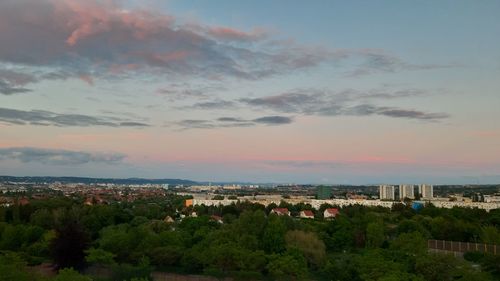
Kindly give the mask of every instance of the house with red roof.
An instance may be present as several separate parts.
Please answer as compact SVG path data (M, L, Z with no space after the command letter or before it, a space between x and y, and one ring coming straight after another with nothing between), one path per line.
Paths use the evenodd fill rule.
M218 223L223 224L223 218L219 216L215 215L213 215L209 218L213 221L218 222Z
M336 208L329 208L325 209L325 210L323 214L325 219L334 218L339 214L339 210Z
M304 210L302 211L301 211L299 215L301 219L302 218L314 219L314 213L310 210Z
M275 214L279 216L290 216L290 211L286 208L275 208L271 210L270 214Z

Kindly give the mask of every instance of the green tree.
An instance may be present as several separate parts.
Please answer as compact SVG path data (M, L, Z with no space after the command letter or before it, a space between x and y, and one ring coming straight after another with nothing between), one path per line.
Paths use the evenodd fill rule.
M91 277L85 276L83 275L71 268L67 268L65 269L61 269L58 274L53 280L54 281L92 281Z
M294 253L287 253L287 254L271 256L269 264L267 265L267 269L274 280L305 280L307 276L307 264L305 259L300 254Z
M319 267L324 263L326 255L325 245L322 240L319 239L315 233L311 232L306 232L299 230L293 230L287 232L285 237L287 248L290 249L296 248L301 252L309 263Z
M18 254L12 253L5 254L0 254L0 281L29 281L33 280L32 274L28 273L26 269L26 262L21 259Z
M268 253L282 253L285 249L286 243L284 238L286 231L286 227L282 220L276 215L271 215L269 218L263 234L262 243L264 250Z
M415 267L416 272L422 275L426 280L431 281L436 281L449 280L452 278L454 270L458 267L457 259L450 255L440 254L430 254L428 255L418 256Z
M85 258L86 262L91 263L89 264L106 265L115 265L116 263L114 259L115 259L116 255L110 252L106 251L102 249L90 248L90 249L86 251L87 256Z
M54 226L53 217L51 213L48 209L40 209L31 214L30 219L31 224L33 224L42 227L46 229L50 229Z
M500 245L500 232L497 227L493 226L486 226L481 228L481 239L483 243Z
M385 239L383 223L372 222L367 225L366 232L366 246L370 248L376 248L381 247Z
M420 280L415 276L407 273L404 265L396 261L392 260L387 251L380 249L376 249L372 250L368 250L361 256L357 257L356 263L361 279L366 281L385 280Z
M418 232L413 232L411 233L404 233L395 238L390 244L391 250L401 252L407 255L425 255L427 250L427 240Z

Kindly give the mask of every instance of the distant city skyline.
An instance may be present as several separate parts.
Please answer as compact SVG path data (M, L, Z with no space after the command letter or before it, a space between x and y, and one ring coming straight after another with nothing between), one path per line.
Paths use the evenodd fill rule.
M389 1L258 1L62 0L7 0L0 3L0 174L18 176L71 176L117 178L176 178L196 181L319 184L483 184L500 183L500 12L500 1L427 1L411 2Z

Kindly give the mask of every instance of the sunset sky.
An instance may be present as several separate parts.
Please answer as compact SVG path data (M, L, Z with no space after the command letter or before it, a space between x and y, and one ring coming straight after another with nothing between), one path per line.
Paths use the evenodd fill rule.
M372 184L381 183L500 183L500 1L277 1L186 1L7 0L0 0L0 175L178 178L206 181L239 181L293 183Z

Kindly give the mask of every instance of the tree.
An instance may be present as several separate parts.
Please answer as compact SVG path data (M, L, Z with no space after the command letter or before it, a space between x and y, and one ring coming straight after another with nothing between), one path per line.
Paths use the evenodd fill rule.
M115 265L116 263L114 259L116 255L110 252L101 249L92 248L86 251L87 255L85 259L88 263L100 265Z
M360 281L359 273L356 264L355 259L356 255L343 253L341 254L331 255L325 264L322 271L325 276L325 281L327 278L331 279L331 276L335 276L335 280L340 281Z
M279 217L275 215L271 215L268 220L268 223L265 228L263 235L262 241L262 245L266 253L280 253L284 251L286 243L284 238L286 231L286 227Z
M486 226L481 229L481 239L483 242L484 243L489 244L493 244L500 245L500 233L498 229L494 226Z
M383 224L374 222L368 224L366 230L366 246L370 248L376 248L381 246L385 239L384 232Z
M249 234L257 236L261 236L263 232L266 225L266 214L261 210L254 211L245 211L241 214L239 218L235 223L235 228L237 232L241 235L245 234Z
M407 274L403 264L394 261L388 257L389 253L385 250L381 249L375 249L373 250L367 250L362 256L358 256L356 260L356 265L358 269L361 279L367 281L383 280L389 276L391 276L390 278L384 280L419 280L412 276ZM397 279L398 276L404 277L405 278Z
M294 252L281 255L276 255L272 256L270 261L266 268L271 276L276 280L302 280L306 279L307 275L307 267L306 260L302 257L300 253L292 253Z
M81 225L76 221L67 221L66 223L56 229L56 236L51 245L51 250L54 262L58 265L58 268L65 268L69 267L78 268L82 268L85 263L85 251L89 245L89 239L88 235Z
M407 255L425 255L427 250L427 242L425 238L418 232L414 232L410 233L405 233L401 234L395 239L391 242L390 246L391 250L401 252Z
M431 281L435 281L450 280L453 272L458 265L455 258L451 255L439 254L430 254L428 255L418 256L415 266L416 272L422 275L426 280Z
M319 267L323 264L326 256L325 244L319 239L315 233L310 232L306 232L299 230L293 230L287 232L285 238L287 246L287 249L291 249L295 248L299 250L304 256L309 263Z
M6 217L6 208L5 208L2 206L0 206L0 222L5 222L7 218Z
M67 268L59 271L58 275L52 280L55 281L91 281L93 280L89 277L83 275L71 268Z
M169 245L171 246L166 246L154 248L150 253L149 257L150 257L153 264L159 266L174 266L180 264L183 254L184 249L182 247Z
M54 225L53 221L53 217L50 211L46 209L40 209L31 214L30 221L33 224L42 227L46 229L51 229Z
M7 253L9 254L0 255L0 281L29 281L33 280L33 276L27 272L26 268L26 264L17 254L11 253Z

